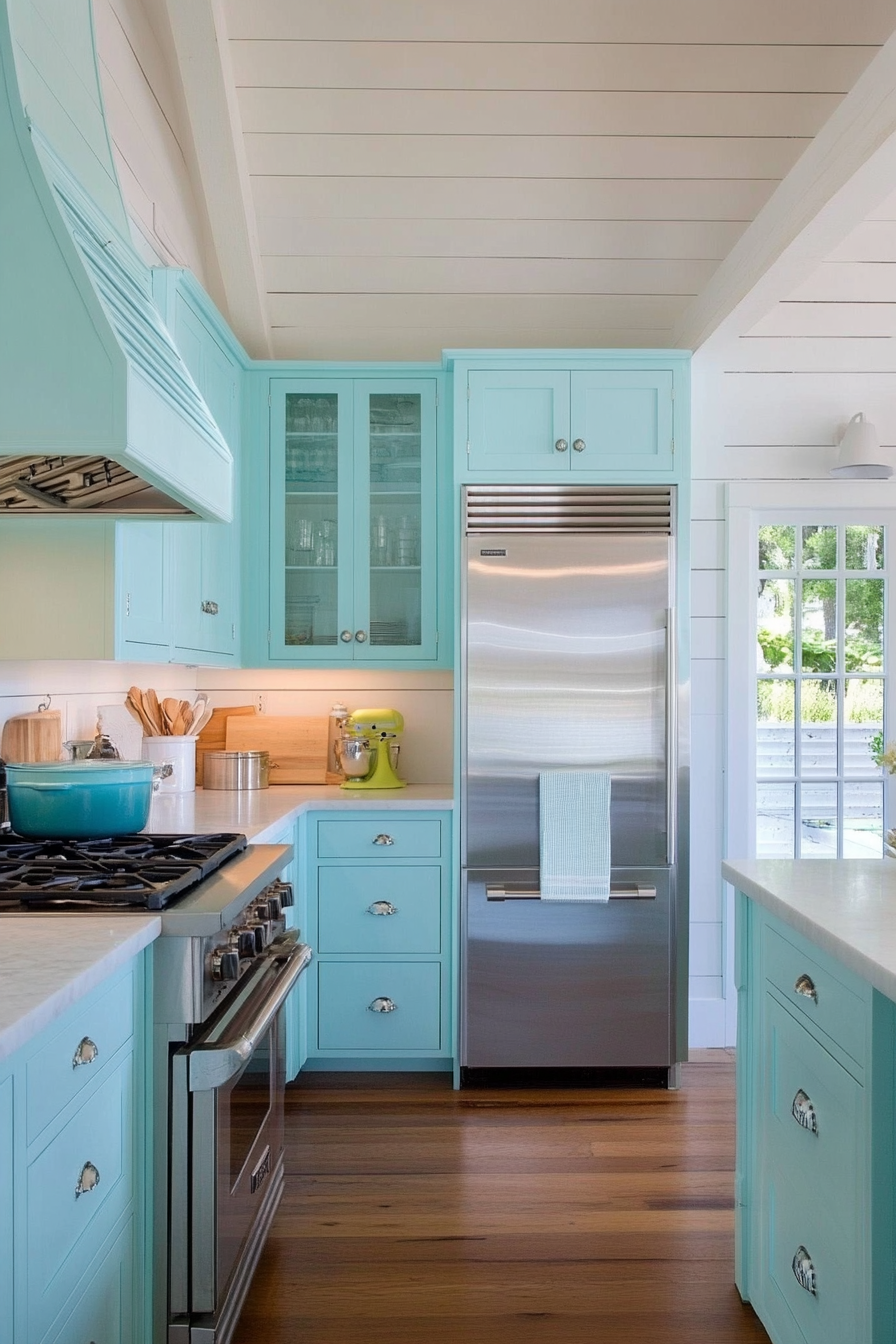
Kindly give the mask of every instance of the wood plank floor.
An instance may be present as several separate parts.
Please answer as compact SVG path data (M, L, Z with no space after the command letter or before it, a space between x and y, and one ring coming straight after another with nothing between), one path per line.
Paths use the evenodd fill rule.
M767 1344L767 1336L752 1311L741 1303L733 1283L734 1059L725 1051L706 1051L684 1067L680 1093L649 1089L560 1091L468 1089L456 1094L442 1075L306 1075L287 1094L287 1189L233 1344L586 1344Z

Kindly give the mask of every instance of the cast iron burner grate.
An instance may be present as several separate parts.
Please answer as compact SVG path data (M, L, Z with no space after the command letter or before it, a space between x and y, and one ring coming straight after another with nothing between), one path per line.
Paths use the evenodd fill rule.
M165 907L247 846L244 835L220 833L209 835L134 835L84 840L30 840L14 835L0 836L0 908L64 909L129 908L157 910Z

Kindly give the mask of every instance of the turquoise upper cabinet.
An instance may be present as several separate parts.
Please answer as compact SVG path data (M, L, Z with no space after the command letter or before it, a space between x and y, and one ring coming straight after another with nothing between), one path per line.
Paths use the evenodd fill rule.
M120 613L116 631L116 655L138 661L168 661L171 643L173 596L171 578L171 551L169 526L159 522L133 521L117 525L115 532L115 563L116 609Z
M239 656L239 574L240 556L239 489L237 485L233 523L167 523L172 618L170 626L171 658L176 661L226 665L235 663ZM229 329L189 271L161 267L153 272L153 294L184 362L232 452L239 483L240 393L243 354Z
M300 663L434 664L439 656L437 433L437 379L433 377L376 378L320 377L270 380L271 451L270 456L270 659Z
M598 479L674 479L684 472L687 435L687 354L682 352L512 352L446 352L446 362L454 370L455 470L457 479L529 480L543 478L561 480L573 473Z

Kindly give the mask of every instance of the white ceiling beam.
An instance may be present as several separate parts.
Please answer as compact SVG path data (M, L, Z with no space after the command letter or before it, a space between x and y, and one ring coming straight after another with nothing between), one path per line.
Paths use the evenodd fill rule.
M695 350L708 341L739 336L749 331L778 301L786 297L891 193L896 183L896 33L892 35L810 144L702 290L685 311L675 329L676 345Z
M164 0L175 48L200 178L198 185L204 197L214 249L222 279L230 323L249 353L255 358L270 358L273 353L252 196L223 11L219 0Z

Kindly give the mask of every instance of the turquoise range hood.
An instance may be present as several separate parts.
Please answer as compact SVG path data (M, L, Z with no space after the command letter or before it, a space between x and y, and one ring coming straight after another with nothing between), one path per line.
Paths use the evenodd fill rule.
M20 95L6 3L0 0L0 415L0 514L190 516L230 522L233 508L233 462L229 448L187 370L152 300L150 273L128 243L81 188L27 116Z

